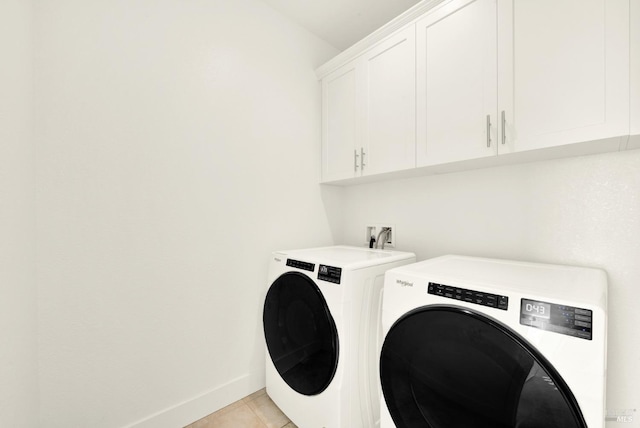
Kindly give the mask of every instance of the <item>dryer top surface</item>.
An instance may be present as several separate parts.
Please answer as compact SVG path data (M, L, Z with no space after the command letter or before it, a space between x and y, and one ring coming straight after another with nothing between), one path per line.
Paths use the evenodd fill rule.
M371 249L362 247L344 246L332 246L326 247L297 250L279 251L275 253L285 257L307 262L312 262L339 267L346 269L357 269L405 260L415 258L415 254L407 252Z

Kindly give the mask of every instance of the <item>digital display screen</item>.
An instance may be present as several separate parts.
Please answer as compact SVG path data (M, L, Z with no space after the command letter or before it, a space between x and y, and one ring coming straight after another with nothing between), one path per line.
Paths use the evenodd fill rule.
M592 340L593 312L587 309L527 299L521 299L520 324L552 332L589 340Z
M330 282L337 284L340 284L341 278L341 268L324 265L320 264L318 272L318 279Z
M551 305L547 303L528 300L522 304L521 311L522 315L529 315L546 319L550 319Z

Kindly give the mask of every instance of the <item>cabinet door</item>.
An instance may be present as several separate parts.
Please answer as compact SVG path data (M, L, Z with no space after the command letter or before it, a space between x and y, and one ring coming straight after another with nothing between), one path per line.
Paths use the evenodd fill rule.
M627 135L629 131L629 65L628 61L629 37L629 0L499 0L499 110L505 112L505 140L501 142L499 152L516 152Z
M401 170L415 167L416 134L415 127L416 108L415 73L415 27L411 26L391 37L364 54L363 59L364 87L363 93L364 113L365 118L362 165L362 173L366 175Z
M358 97L358 83L356 61L344 66L322 80L322 115L323 119L322 140L322 181L329 181L350 178L360 174L359 154L360 146L359 142ZM356 159L356 146L358 151Z
M416 32L417 42L417 89L418 93L417 144L418 166L431 165L495 155L497 151L496 147L497 101L497 21L496 0L454 0L431 12L417 23Z

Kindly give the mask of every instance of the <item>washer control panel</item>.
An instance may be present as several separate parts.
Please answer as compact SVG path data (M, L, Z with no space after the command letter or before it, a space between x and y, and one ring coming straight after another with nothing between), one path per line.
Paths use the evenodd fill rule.
M428 283L428 293L434 295L466 302L495 308L503 310L508 310L508 297L484 292L466 289L448 285L430 282Z
M593 313L591 310L564 305L527 299L521 299L520 324L544 330L589 340L592 340L592 327Z
M341 278L341 268L325 265L319 264L317 279L337 284L340 284ZM287 259L286 266L287 266L307 271L314 272L316 264L293 259Z
M330 266L320 264L318 272L318 279L330 282L337 284L340 284L341 276L341 268Z
M292 267L304 270L313 272L315 268L315 264L302 261L300 261L292 259L287 259L286 265L290 267Z

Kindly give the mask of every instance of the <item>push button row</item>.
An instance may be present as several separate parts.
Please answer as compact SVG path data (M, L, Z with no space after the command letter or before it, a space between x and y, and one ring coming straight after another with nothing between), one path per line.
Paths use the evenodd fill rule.
M315 264L296 260L292 259L287 259L286 265L290 267L292 267L304 270L313 272L315 269Z
M503 310L508 310L508 297L466 289L451 286L437 283L430 282L428 286L428 293L434 295L480 305L491 307Z

